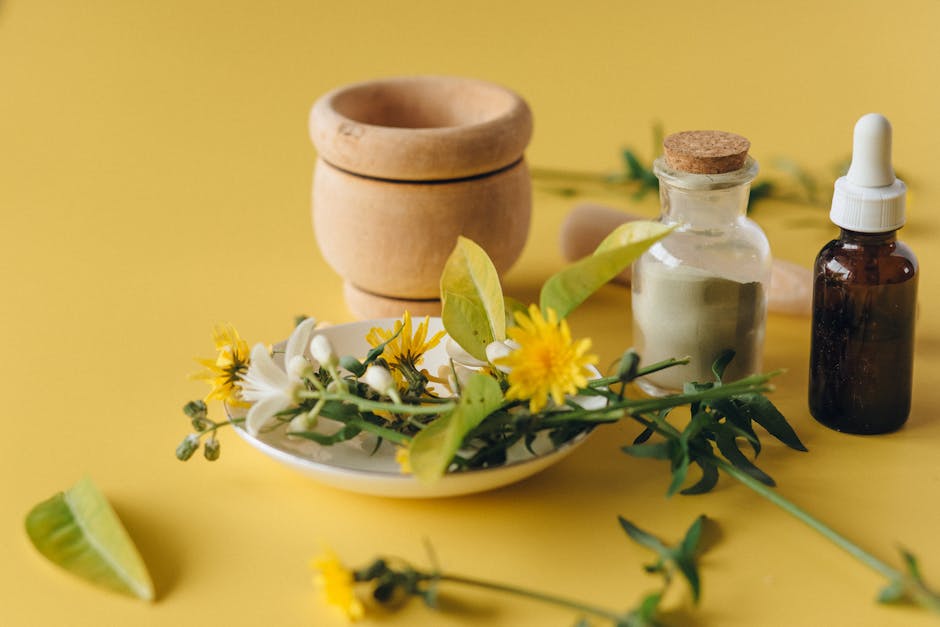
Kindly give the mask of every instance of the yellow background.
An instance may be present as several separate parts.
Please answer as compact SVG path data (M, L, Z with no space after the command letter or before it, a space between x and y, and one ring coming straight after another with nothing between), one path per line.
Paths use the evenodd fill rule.
M528 156L533 165L613 171L622 145L649 156L651 123L661 120L669 131L717 127L749 136L759 162L785 154L821 174L850 151L852 124L866 111L884 112L895 126L895 163L912 188L908 227L901 233L922 261L914 408L908 427L896 435L866 439L835 434L813 423L806 408L808 320L771 316L764 367L788 369L774 397L812 451L804 456L769 444L761 459L785 494L893 564L898 544L919 553L927 576L940 585L940 473L938 469L940 338L937 310L938 148L940 1L747 3L726 1L624 2L251 2L3 0L0 4L0 424L0 623L7 625L331 625L343 622L317 598L309 583L308 558L326 541L353 565L385 552L424 563L422 540L430 539L446 569L579 597L612 608L628 608L656 584L639 567L651 556L627 540L615 522L619 513L673 541L700 512L718 520L722 540L703 557L704 600L693 616L701 625L931 625L921 613L875 605L878 577L743 487L724 480L710 496L665 498L666 467L618 453L636 432L632 426L603 429L563 463L520 485L472 497L422 502L358 496L319 486L262 457L228 432L220 462L177 462L172 451L188 429L179 407L206 390L186 376L196 368L192 357L212 354L209 331L215 321L231 321L250 342L283 339L300 312L338 323L348 319L338 280L316 251L308 212L314 152L307 137L307 113L315 98L334 86L373 77L417 73L470 75L509 85L529 100L537 125ZM151 567L160 599L153 605L122 599L72 580L43 561L26 540L21 521L31 505L89 474L114 503ZM446 613L433 613L417 605L381 621L389 625L570 625L573 613L450 587ZM558 226L574 201L538 194L528 247L505 281L508 293L531 300L541 281L562 264L557 245ZM777 256L807 264L831 235L826 208L767 203L757 213ZM629 296L611 286L572 318L575 334L592 334L605 363L630 344ZM651 197L638 210L656 213ZM669 603L688 604L684 592Z

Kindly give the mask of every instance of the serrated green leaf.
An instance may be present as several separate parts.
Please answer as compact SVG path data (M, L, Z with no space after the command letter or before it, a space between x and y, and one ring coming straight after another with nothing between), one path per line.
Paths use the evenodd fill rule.
M707 402L713 409L726 418L728 422L745 434L746 439L751 445L755 456L759 455L761 448L761 444L753 428L751 419L745 412L741 411L736 403L733 399L717 399L717 400Z
M796 450L804 452L808 450L803 444L784 416L777 409L770 400L760 394L750 394L739 397L741 409L755 422L761 425L767 432L790 448Z
M593 293L620 273L654 243L666 236L674 228L656 222L642 221L633 221L620 226L604 239L593 254L578 261L551 277L544 283L540 295L540 306L544 314L549 308L554 309L560 318L564 318Z
M680 491L682 495L694 495L707 493L714 488L718 481L719 477L719 473L716 466L709 461L702 459L696 459L695 464L702 470L702 475L698 482L691 486Z
M738 448L736 439L733 432L727 428L719 428L714 431L716 445L724 457L736 467L762 483L769 486L774 487L775 483L773 479L761 470L746 457Z
M150 601L154 599L154 588L148 571L135 545L107 500L88 478L83 478L74 487L35 506L27 515L25 523L27 533L34 546L53 563L94 584L119 593Z
M443 476L467 434L476 427L491 413L499 408L505 402L499 384L495 379L482 374L473 374L464 386L458 405L451 411L432 422L414 437L409 449L409 459L413 474L421 481L431 483Z

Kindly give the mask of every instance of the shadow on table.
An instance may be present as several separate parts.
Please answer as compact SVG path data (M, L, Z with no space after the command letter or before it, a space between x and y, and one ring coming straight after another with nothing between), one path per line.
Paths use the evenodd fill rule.
M173 535L160 528L152 511L146 511L124 502L117 502L112 505L136 545L150 573L155 589L155 601L162 600L177 585L182 568L181 553L173 543Z

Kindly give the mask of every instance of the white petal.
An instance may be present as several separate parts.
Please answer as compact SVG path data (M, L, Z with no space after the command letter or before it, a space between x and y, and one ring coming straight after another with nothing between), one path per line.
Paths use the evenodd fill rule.
M485 351L488 360L492 363L498 359L509 355L513 351L506 343L499 341L494 341L486 346Z
M461 364L472 367L482 367L486 365L486 362L477 359L471 355L452 339L448 337L446 345L446 351L449 357L454 361Z
M259 343L253 347L248 371L242 378L242 395L245 400L256 401L276 393L286 394L291 387L288 375L274 363L265 346Z
M294 356L303 355L309 344L312 333L317 322L314 318L307 318L296 327L289 338L287 342L285 353L285 363L289 363Z
M249 410L245 421L245 425L249 433L254 436L257 436L260 430L271 417L289 407L291 403L288 399L277 396L269 396L253 404Z

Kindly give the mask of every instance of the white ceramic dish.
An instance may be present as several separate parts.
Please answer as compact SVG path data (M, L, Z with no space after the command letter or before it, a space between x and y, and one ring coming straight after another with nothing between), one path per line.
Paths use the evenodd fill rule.
M434 483L426 484L409 475L402 474L396 461L394 447L386 443L373 453L375 442L374 436L362 435L352 440L331 446L323 446L311 441L288 438L283 428L266 430L254 438L240 427L235 431L253 447L275 460L321 483L352 492L390 497L411 498L449 497L484 491L508 485L531 476L558 462L586 440L586 434L555 448L546 437L539 437L532 447L538 455L534 456L520 443L508 450L508 462L503 466L448 474ZM395 318L362 321L328 327L317 331L330 339L337 353L362 358L370 348L364 337L372 327L392 328ZM449 363L443 342L426 354L423 366L434 374L440 365ZM429 337L443 328L440 318L430 318ZM321 419L319 429L328 432L335 430L339 423ZM414 319L415 328L420 320Z

